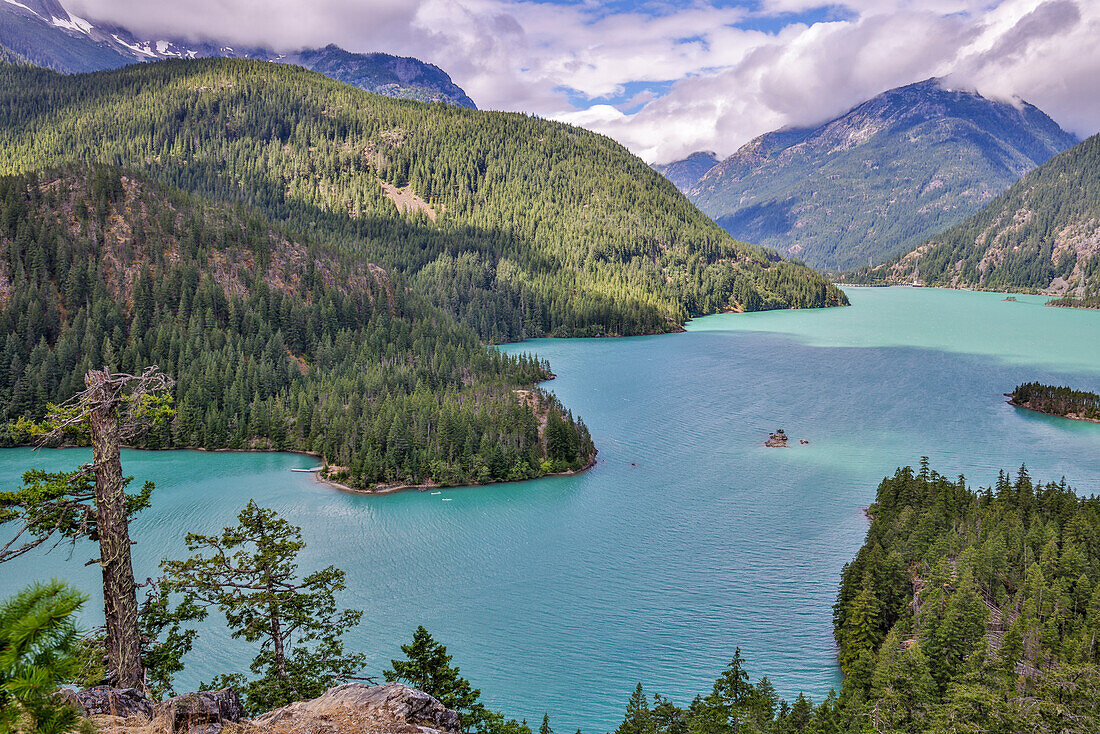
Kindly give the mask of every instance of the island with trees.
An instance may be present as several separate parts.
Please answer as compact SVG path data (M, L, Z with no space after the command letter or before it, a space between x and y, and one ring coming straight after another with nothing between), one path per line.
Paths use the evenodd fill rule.
M1057 387L1034 382L1018 385L1012 393L1006 394L1011 405L1030 410L1069 419L1096 422L1100 422L1100 394L1079 390L1068 387Z

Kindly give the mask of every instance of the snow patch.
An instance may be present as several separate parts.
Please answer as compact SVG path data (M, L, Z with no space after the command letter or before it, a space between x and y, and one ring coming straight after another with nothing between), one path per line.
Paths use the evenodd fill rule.
M62 28L87 35L95 28L90 22L78 16L70 15L67 19L63 19L52 16L49 22L56 27Z
M156 58L156 55L136 45L126 43L116 34L112 34L113 39L123 46L140 55L152 58Z

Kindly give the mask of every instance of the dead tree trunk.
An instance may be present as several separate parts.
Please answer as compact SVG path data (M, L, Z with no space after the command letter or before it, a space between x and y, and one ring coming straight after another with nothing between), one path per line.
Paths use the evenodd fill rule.
M100 564L102 572L108 660L114 668L114 683L117 687L143 689L144 681L135 579L132 569L126 493L120 458L120 431L117 401L107 372L94 370L87 373L85 380L92 408L88 413L88 424L92 449L95 484L96 525L100 550Z

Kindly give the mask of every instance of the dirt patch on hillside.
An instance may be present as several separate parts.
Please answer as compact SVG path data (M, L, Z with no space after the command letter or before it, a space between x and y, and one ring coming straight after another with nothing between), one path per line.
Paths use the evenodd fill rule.
M423 212L433 223L437 216L436 212L425 200L421 198L408 186L400 188L385 182L379 182L385 194L394 204L401 213L406 214L417 212Z

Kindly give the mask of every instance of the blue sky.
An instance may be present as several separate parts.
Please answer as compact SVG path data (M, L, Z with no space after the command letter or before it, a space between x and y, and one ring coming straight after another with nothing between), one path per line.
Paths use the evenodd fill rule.
M354 51L379 51L412 56L440 65L482 108L521 111L582 125L612 136L650 162L665 162L699 149L727 155L756 135L787 125L818 124L887 89L935 76L946 77L951 86L968 88L998 99L1026 98L1067 128L1084 137L1100 127L1100 0L845 0L824 4L810 0L609 0L187 0L64 0L69 8L91 18L121 23L149 37L186 37L291 49L335 43Z

